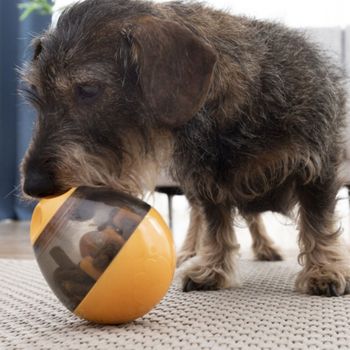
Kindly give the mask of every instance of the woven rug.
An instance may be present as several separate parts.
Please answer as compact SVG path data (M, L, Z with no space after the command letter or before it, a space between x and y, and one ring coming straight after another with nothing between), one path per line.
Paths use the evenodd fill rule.
M238 289L212 292L202 292L182 293L178 282L176 280L167 295L157 307L144 317L126 325L112 326L94 325L79 319L67 311L56 299L46 285L34 261L28 260L0 260L0 349L8 350L17 349L34 350L47 349L104 349L212 349L322 349L350 349L350 297L330 298L301 295L293 291L293 281L299 268L294 259L275 263L242 260L240 264L243 281L242 287Z

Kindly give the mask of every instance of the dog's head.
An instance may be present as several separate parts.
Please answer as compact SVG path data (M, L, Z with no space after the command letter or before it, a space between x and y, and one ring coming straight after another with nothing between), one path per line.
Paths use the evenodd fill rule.
M29 101L36 107L38 114L33 138L22 165L24 192L30 196L39 197L61 193L72 186L87 185L101 185L118 186L130 191L139 183L140 169L136 167L152 150L155 141L162 133L171 131L187 123L203 105L207 95L216 58L212 49L189 30L174 22L159 18L151 4L130 1L88 0L71 7L62 14L55 28L48 31L34 41L34 55L32 61L23 69L24 92Z

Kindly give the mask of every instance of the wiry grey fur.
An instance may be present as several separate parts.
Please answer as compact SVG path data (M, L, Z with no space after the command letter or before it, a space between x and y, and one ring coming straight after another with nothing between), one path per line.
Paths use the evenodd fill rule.
M347 255L339 240L334 214L336 195L343 183L339 175L346 102L341 74L315 45L307 41L302 34L282 25L231 15L197 3L175 2L160 4L130 0L88 0L73 6L62 14L55 29L47 31L37 43L34 59L24 72L23 79L34 87L28 92L39 111L37 130L23 164L24 191L35 197L61 192L72 186L83 185L120 187L132 193L141 192L143 185L143 170L158 162L161 166L167 163L175 180L179 182L192 207L190 231L179 260L184 263L184 290L230 287L239 284L235 257L239 248L231 222L238 212L246 218L253 234L256 254L260 259L281 259L265 232L259 213L270 210L287 214L298 202L300 206L299 217L301 254L299 260L305 265L297 281L297 287L302 291L315 294L340 295L350 293L350 266ZM77 94L81 86L98 86L98 95L87 99ZM34 169L42 169L41 175Z

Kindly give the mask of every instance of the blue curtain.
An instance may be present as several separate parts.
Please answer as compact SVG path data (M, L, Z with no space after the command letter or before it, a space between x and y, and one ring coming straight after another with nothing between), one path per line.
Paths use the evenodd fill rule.
M30 42L33 36L44 30L50 24L50 17L33 14L28 17L25 21L19 21L19 17L20 13L17 6L20 1L12 0L0 0L0 220L5 218L21 220L29 219L31 214L33 204L28 204L20 199L19 185L20 179L18 168L31 136L35 113L17 94L18 84L18 75L15 68L21 67L24 61L31 58L31 51L29 47Z

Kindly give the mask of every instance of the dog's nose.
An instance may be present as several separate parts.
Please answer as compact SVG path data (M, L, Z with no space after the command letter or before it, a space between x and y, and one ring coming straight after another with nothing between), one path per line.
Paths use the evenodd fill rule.
M39 197L39 198L48 196L56 194L56 188L54 180L52 175L42 172L38 170L32 170L27 172L25 178L23 187L23 191L28 195L34 197Z

